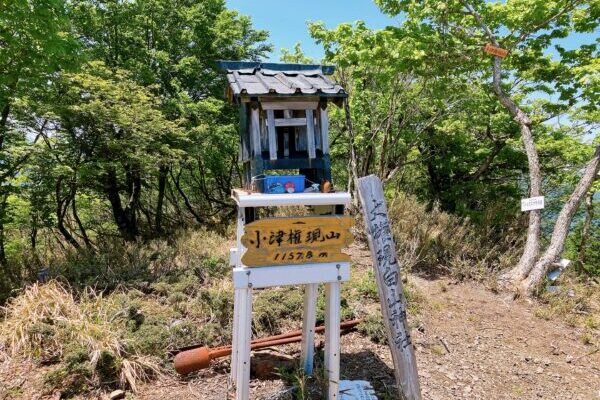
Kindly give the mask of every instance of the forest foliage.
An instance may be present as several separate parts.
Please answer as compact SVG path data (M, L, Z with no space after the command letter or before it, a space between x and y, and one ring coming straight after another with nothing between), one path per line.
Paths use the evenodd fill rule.
M239 185L237 109L224 98L225 79L215 60L261 60L273 50L266 31L254 29L250 18L226 8L224 0L130 1L0 0L0 299L7 297L11 289L36 279L40 269L56 268L69 257L98 257L116 243L142 243L158 238L169 238L183 228L225 229L234 213L229 190ZM416 198L430 210L442 210L476 226L482 241L519 246L527 223L518 208L520 198L527 196L527 161L519 135L519 127L493 95L491 88L490 56L481 51L485 41L473 31L473 24L446 18L463 6L463 2L375 1L386 12L405 15L404 24L376 30L359 21L331 28L318 21L308 25L311 36L324 47L325 60L309 60L298 45L292 50L281 50L285 62L323 62L338 65L335 77L350 94L347 109L331 107L331 150L336 188L352 186L349 166L354 161L357 175L378 174L392 199L400 192ZM520 40L506 61L506 90L523 104L534 120L534 132L544 174L544 190L549 205L544 212L547 231L597 142L599 87L598 39L586 40L597 30L600 7L596 1L580 1L550 29L540 31L533 28L572 2L521 0L483 7L484 1L472 2L510 40ZM597 186L591 190L591 207L582 207L566 249L570 257L580 259L582 271L598 274L598 201L593 201Z

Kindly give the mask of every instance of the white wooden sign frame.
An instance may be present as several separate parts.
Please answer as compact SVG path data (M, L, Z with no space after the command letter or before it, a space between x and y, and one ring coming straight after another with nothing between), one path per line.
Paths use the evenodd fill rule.
M230 263L233 268L234 296L234 305L231 368L231 380L235 384L236 400L249 400L250 364L250 353L253 289L287 285L305 285L304 301L301 358L305 374L310 375L313 371L314 349L314 338L316 322L316 308L319 283L325 283L325 370L328 381L328 400L339 400L340 351L341 283L348 280L350 276L350 262L304 264L284 266L271 266L256 268L248 268L240 262L245 249L240 240L244 233L245 217L245 207L263 207L301 205L348 205L351 200L349 193L324 194L320 193L305 193L278 195L266 195L235 190L231 195L238 205L237 238L236 247L230 251Z

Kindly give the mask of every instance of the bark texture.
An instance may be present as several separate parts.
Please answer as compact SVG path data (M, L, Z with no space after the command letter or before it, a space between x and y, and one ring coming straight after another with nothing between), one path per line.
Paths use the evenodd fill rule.
M585 265L586 259L586 247L588 238L590 234L591 227L594 216L594 207L593 200L595 193L592 189L586 197L586 214L581 234L581 240L579 246L578 257L578 261L581 266Z
M138 173L128 174L127 185L129 200L126 207L123 207L119 191L119 186L116 171L111 167L104 176L104 191L111 205L113 216L120 233L126 241L135 241L139 233L137 222L136 213L139 200L141 185L141 180Z
M159 170L158 183L158 189L157 202L155 216L155 227L158 234L162 234L163 232L162 221L163 207L165 195L165 191L168 171L168 167L162 165Z

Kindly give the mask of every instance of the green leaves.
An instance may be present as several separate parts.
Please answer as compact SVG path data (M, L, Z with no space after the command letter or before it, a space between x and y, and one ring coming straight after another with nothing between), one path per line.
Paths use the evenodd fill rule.
M463 50L475 67L481 68L481 61L489 60L489 56L480 51L470 52L466 50L476 44L480 47L491 40L473 16L465 12L467 6L473 8L481 17L501 46L510 50L510 55L503 62L504 74L527 83L520 87L525 91L533 92L542 90L556 99L564 106L590 111L598 108L598 103L595 77L598 73L597 63L598 57L597 44L576 35L577 32L592 32L598 27L600 8L597 0L572 2L567 0L513 0L505 2L463 1L441 2L432 0L423 2L417 1L376 0L377 4L386 12L394 15L401 14L407 16L401 28L422 35L424 25L439 33L448 51L458 54ZM427 51L427 57L437 56L441 50L430 46ZM566 39L576 48L566 51L562 46ZM595 118L595 116L576 112L571 117ZM449 63L448 68L455 67Z
M301 42L296 42L294 46L294 51L293 53L286 49L285 48L281 49L281 54L280 61L287 63L297 63L314 64L316 61L306 56L305 55L301 47Z
M73 65L73 54L77 47L71 35L70 21L67 16L67 9L65 3L59 0L20 0L14 1L0 0L0 110L13 99L40 85L54 73Z
M57 109L57 113L67 128L58 137L68 141L64 146L72 151L80 151L85 157L85 161L114 164L119 163L135 163L155 170L162 163L174 161L181 155L186 144L186 139L181 128L176 123L165 118L160 109L160 105L156 98L146 89L133 82L127 72L121 70L111 71L100 62L92 62L84 67L83 72L65 75L61 83L66 91L62 102Z

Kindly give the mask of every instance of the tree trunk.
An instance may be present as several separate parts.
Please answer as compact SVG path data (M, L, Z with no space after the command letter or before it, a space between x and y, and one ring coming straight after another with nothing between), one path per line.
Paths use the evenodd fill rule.
M585 265L586 257L586 251L587 241L590 233L591 227L592 222L594 217L594 207L593 200L595 193L592 189L586 197L586 214L582 229L581 236L581 240L579 245L578 260L579 264L583 267Z
M369 172L371 166L371 163L373 159L374 147L372 144L369 144L364 154L363 163L361 170L361 176L366 176L370 173Z
M345 123L349 135L350 141L350 172L349 185L348 190L352 193L353 203L354 208L358 210L358 198L357 193L358 183L358 175L357 160L355 146L355 137L352 124L350 107L348 98L345 98L344 101Z
M10 105L8 102L2 109L1 113L0 114L0 149L2 149L6 135L6 126L8 122L8 118L10 111Z
M19 80L18 75L21 72L19 71L16 78L6 86L8 90L7 94L6 101L2 106L0 114L0 149L2 149L5 141L7 131L6 127L8 123L8 118L10 114L11 107L12 97L13 96Z
M165 194L165 190L168 173L168 167L165 166L161 166L159 171L158 182L158 192L156 209L155 218L155 226L156 232L159 236L163 232L162 225L162 216L163 206Z
M64 239L76 249L80 251L81 246L65 226L64 224L64 220L67 210L72 199L71 193L68 194L67 197L63 197L61 193L63 177L59 177L57 180L55 189L56 201L56 207L57 227Z
M389 133L389 128L384 131L383 143L382 141L378 175L384 185L387 180L387 173L388 167L387 156L387 152Z
M508 111L515 121L519 124L522 138L528 159L530 188L530 196L539 196L541 192L541 177L539 161L531 130L531 120L502 89L502 77L501 58L494 55L493 64L493 90L500 102ZM534 265L539 255L541 224L541 210L529 211L529 223L526 242L522 256L517 265L510 271L499 279L514 284L527 277ZM494 46L501 47L494 34L481 17L467 1L461 1L466 9L476 20Z
M111 205L114 220L123 238L128 241L134 241L138 235L138 231L135 219L131 220L131 212L128 205L128 210L125 210L122 205L118 187L116 171L112 168L107 171L104 177L104 191ZM132 201L134 196L133 189L132 191ZM133 214L135 217L135 209Z
M30 235L30 245L32 253L34 253L35 254L37 242L37 238L38 230L37 226L34 224L33 226L32 224Z
M549 246L543 255L537 262L531 271L529 275L522 284L522 288L528 293L532 293L541 282L549 265L557 260L564 248L565 242L571 223L572 219L578 208L584 196L588 192L596 177L600 168L600 146L597 146L593 158L589 161L584 170L582 176L575 189L568 200L563 207L556 221Z
M496 95L500 102L508 111L513 118L520 126L521 135L528 161L530 190L529 191L529 196L534 197L541 195L541 176L539 158L535 145L531 129L531 121L527 114L520 109L512 99L505 94L501 86L502 75L501 64L501 59L498 57L494 57L493 72L493 88ZM527 233L527 237L523 253L517 265L510 271L501 278L514 284L527 277L534 265L539 255L541 226L541 210L529 211L529 223Z
M8 194L2 194L2 198L0 200L0 265L6 267L7 262L5 250L5 240L4 223L6 211L6 205Z
M72 197L72 213L74 218L81 233L81 235L85 244L88 249L93 251L93 246L89 238L80 218L77 211L76 202L76 196L75 192L73 192Z
M179 194L180 194L184 201L185 206L199 224L202 224L204 221L202 217L195 211L188 197L183 190L180 185L179 181L181 173L181 168L176 179L171 170L171 177L174 183Z

